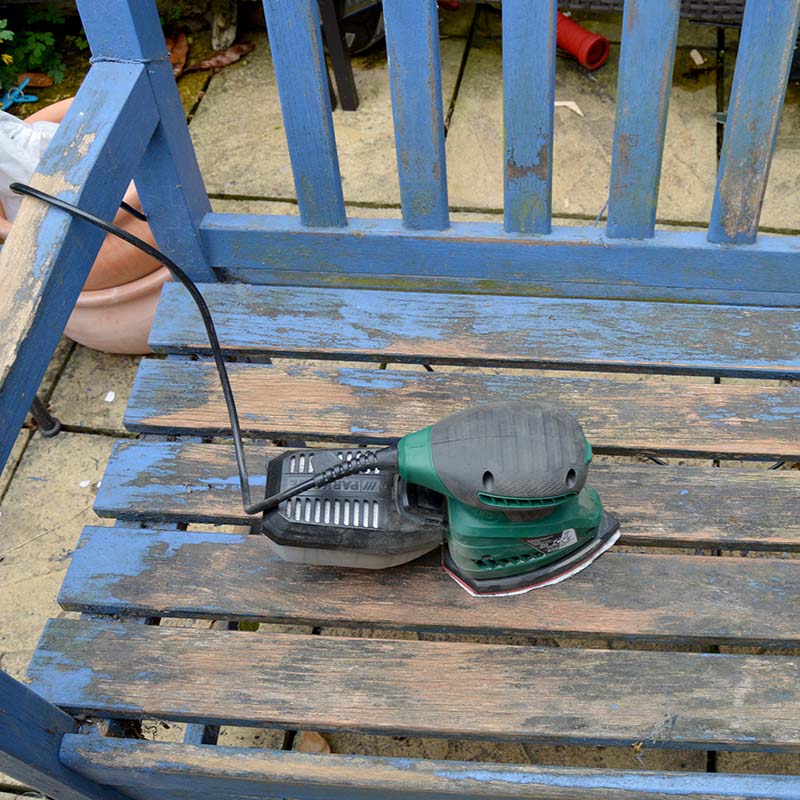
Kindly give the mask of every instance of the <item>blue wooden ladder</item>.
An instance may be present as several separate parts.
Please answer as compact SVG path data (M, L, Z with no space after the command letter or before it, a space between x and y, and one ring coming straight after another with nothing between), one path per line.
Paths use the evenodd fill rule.
M58 600L81 618L50 620L22 685L0 674L0 769L57 798L329 797L506 798L695 796L800 798L800 776L588 769L300 753L215 746L221 724L483 740L800 753L800 664L786 649L799 647L800 560L736 557L734 551L800 552L798 471L613 462L593 466L593 481L622 521L623 543L584 573L557 587L503 602L468 599L428 561L378 573L338 571L280 562L261 536L187 530L194 523L250 525L241 510L231 447L215 440L228 425L203 329L184 290L165 285L150 342L160 357L141 362L125 424L143 437L116 443L95 507L117 526L84 530ZM154 1L77 0L93 55L91 70L37 171L33 184L108 219L134 178L159 245L201 284L219 327L254 466L277 453L285 440L341 442L351 447L390 441L468 403L511 397L550 397L578 414L597 453L755 462L800 460L800 386L780 382L800 375L800 238L756 235L800 16L800 0L748 0L708 231L656 231L656 213L680 0L625 0L607 225L557 228L551 222L556 0L503 0L504 222L462 223L449 218L436 0L384 0L402 219L349 219L342 191L316 0L263 0L296 188L299 216L212 214L185 124ZM6 458L103 237L84 224L27 199L0 257L0 463ZM106 737L83 719L160 719L188 723L183 744ZM324 635L331 628L415 631L420 639ZM310 626L323 635L238 630L242 621ZM227 620L227 631L159 626L161 618ZM383 362L435 366L433 371L373 367ZM252 493L264 492L263 469L253 469ZM663 382L638 381L618 374L662 374ZM583 647L597 639L627 647Z

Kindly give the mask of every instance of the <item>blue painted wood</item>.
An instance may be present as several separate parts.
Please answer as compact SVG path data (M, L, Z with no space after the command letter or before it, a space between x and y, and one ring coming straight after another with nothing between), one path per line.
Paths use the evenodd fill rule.
M800 551L800 518L797 514L797 475L790 470L764 472L763 468L739 466L721 473L715 468L663 466L656 470L647 464L593 463L589 481L598 490L606 506L622 519L621 544L695 548ZM147 442L126 439L116 442L93 507L98 516L123 519L122 527L166 521L245 525L252 520L243 513L233 449L229 444L186 444L182 442ZM248 464L263 464L282 450L253 444L246 447ZM254 496L264 495L265 469L252 470L251 486Z
M59 751L64 735L77 731L78 725L73 719L26 686L0 670L0 772L40 791L56 800L123 800L123 796L113 788L101 786L92 779L81 775L62 764L59 759Z
M608 237L650 238L654 233L659 184L680 10L680 0L626 0L619 70L607 229Z
M151 800L153 790L163 799L174 797L169 792L190 793L198 800L215 800L221 796L233 800L244 797L288 796L309 800L396 798L501 800L598 800L612 797L634 800L679 795L706 800L746 797L761 800L799 800L800 778L791 775L717 774L672 771L614 770L518 765L341 755L327 757L276 750L220 747L213 750L181 747L175 744L116 740L90 740L76 736L66 736L62 750L63 762L95 779L124 789L131 797Z
M278 440L292 439L363 443L380 443L394 440L469 405L517 398L553 401L580 419L596 452L619 454L660 453L666 455L767 460L800 460L800 440L797 434L800 385L782 386L700 382L646 382L584 376L558 376L513 373L487 374L437 371L433 372L309 364L278 364L269 367L239 363L228 366L244 433ZM172 363L148 358L140 363L125 416L125 426L136 432L217 436L229 430L228 417L212 361Z
M277 82L302 225L314 227L341 227L347 225L333 126L327 75L321 35L317 0L263 0L271 51Z
M135 176L136 185L159 249L172 258L194 281L216 281L216 275L211 268L198 236L199 224L211 208L189 135L177 89L170 65L167 60L151 66L148 71L160 120Z
M168 58L158 13L153 0L75 0L94 59L114 61L156 61Z
M523 0L505 0L502 17L503 57L504 125L505 148L504 157L504 222L506 231L518 233L549 234L551 229L552 168L555 83L557 0L540 0L534 3Z
M800 15L800 0L750 0L745 9L727 118L708 235L711 242L751 243L755 241L771 161L774 150L793 53L795 49Z
M383 4L399 178L403 220L406 228L440 230L449 225L444 130L438 26L438 9L435 0L387 0Z
M732 248L709 243L702 232L656 232L651 240L607 239L602 229L562 227L546 238L505 233L496 223L455 223L442 232L410 232L397 221L373 219L351 220L346 230L308 230L294 217L283 216L210 214L200 227L211 265L222 267L252 282L345 287L361 286L419 291L469 291L493 294L539 294L560 296L702 302L778 306L800 306L800 272L797 268L798 243L789 237L762 237L752 246Z
M102 241L103 233L84 222L74 222L72 217L31 198L24 199L12 231L0 253L0 316L4 327L0 353L0 464L4 463ZM45 154L31 183L41 189L59 196L105 218L113 217L155 126L156 115L144 66L124 63L94 64Z
M281 562L264 536L101 527L84 528L59 595L59 604L67 610L99 614L238 620L285 624L357 627L503 636L568 636L682 644L796 647L800 644L800 623L782 610L800 605L800 562L795 560L630 553L612 550L585 572L546 592L537 593L535 603L527 596L505 599L502 605L466 600L440 568L438 548L427 563L418 561L385 571L353 570L342 580L342 569ZM684 519L691 525L692 514L684 513Z
M212 312L224 350L235 355L265 355L414 363L651 372L721 376L790 378L800 376L800 315L789 309L730 306L465 295L364 290L262 287L243 284L217 284L200 286ZM177 283L165 285L148 342L156 352L210 354L205 328L187 291Z
M137 189L159 248L176 261L194 280L211 281L216 280L196 235L204 215L211 209L189 135L171 66L155 3L123 0L79 0L78 7L95 62L123 59L148 61L148 74L160 120L135 176Z
M47 623L27 673L33 688L59 706L74 713L317 730L343 730L388 735L628 746L639 739L674 748L796 752L800 746L798 673L800 666L794 656L785 657L632 650L609 650L401 640L218 631L133 625L118 621L52 619ZM726 713L733 684L736 691L735 708ZM536 686L536 703L532 703L531 686Z

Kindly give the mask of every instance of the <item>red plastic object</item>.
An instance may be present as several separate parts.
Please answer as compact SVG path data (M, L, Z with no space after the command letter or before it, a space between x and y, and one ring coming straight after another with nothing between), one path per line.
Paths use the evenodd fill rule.
M562 13L558 11L557 28L557 46L566 51L576 58L581 65L590 70L596 70L604 64L609 54L609 41L603 36L589 31Z

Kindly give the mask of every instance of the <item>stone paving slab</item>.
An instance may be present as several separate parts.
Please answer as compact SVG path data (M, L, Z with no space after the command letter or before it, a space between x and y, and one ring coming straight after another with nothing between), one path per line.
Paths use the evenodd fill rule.
M574 62L559 57L557 64L556 100L576 102L585 116L581 117L567 108L557 108L555 115L553 213L595 218L607 199L610 175L619 46L612 45L609 60L602 69L589 73ZM447 139L450 205L460 207L501 209L503 204L502 54L498 40L476 36L469 53ZM716 169L715 109L716 99L713 73L687 78L692 63L686 48L677 52L658 209L658 218L705 223L710 212Z
M140 357L102 353L82 346L77 346L56 385L50 403L51 410L63 423L93 431L124 433L125 429L122 420Z
M98 482L102 477L113 442L113 438L69 433L63 433L52 439L33 436L0 507L0 652L3 656L2 668L15 677L22 676L46 620L61 613L56 603L56 598L74 546L84 525L109 525L110 521L99 519L92 510Z
M16 468L33 433L32 429L23 428L18 434L17 438L4 467L0 473L0 498L3 497L13 477Z
M247 195L270 198L295 198L295 191L272 64L265 36L251 37L257 47L245 64L228 67L213 78L203 100L191 121L190 129L207 189L210 193ZM356 112L334 111L334 124L345 198L358 201L390 204L400 202L386 53L380 49L367 55L355 57L353 63L360 104ZM450 37L441 41L444 107L449 108L466 45L466 38Z

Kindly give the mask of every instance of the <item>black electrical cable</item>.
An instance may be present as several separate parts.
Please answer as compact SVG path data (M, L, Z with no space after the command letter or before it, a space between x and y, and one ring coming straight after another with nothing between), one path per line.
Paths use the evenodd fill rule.
M141 221L147 222L147 217L145 214L128 203L123 200L120 204L121 208L133 216Z
M315 475L304 483L254 504L252 499L238 414L227 370L213 320L207 304L196 285L174 261L151 245L121 228L75 205L28 185L15 182L9 186L12 191L35 198L82 220L92 224L130 244L163 264L175 279L185 287L196 304L204 325L218 373L228 413L233 440L244 510L247 515L255 515L312 488L320 488L344 477L358 473L375 466L381 466L393 463L396 456L396 448L388 447L376 452L370 451L357 455L352 460L335 466ZM139 212L123 202L122 207L138 216Z

